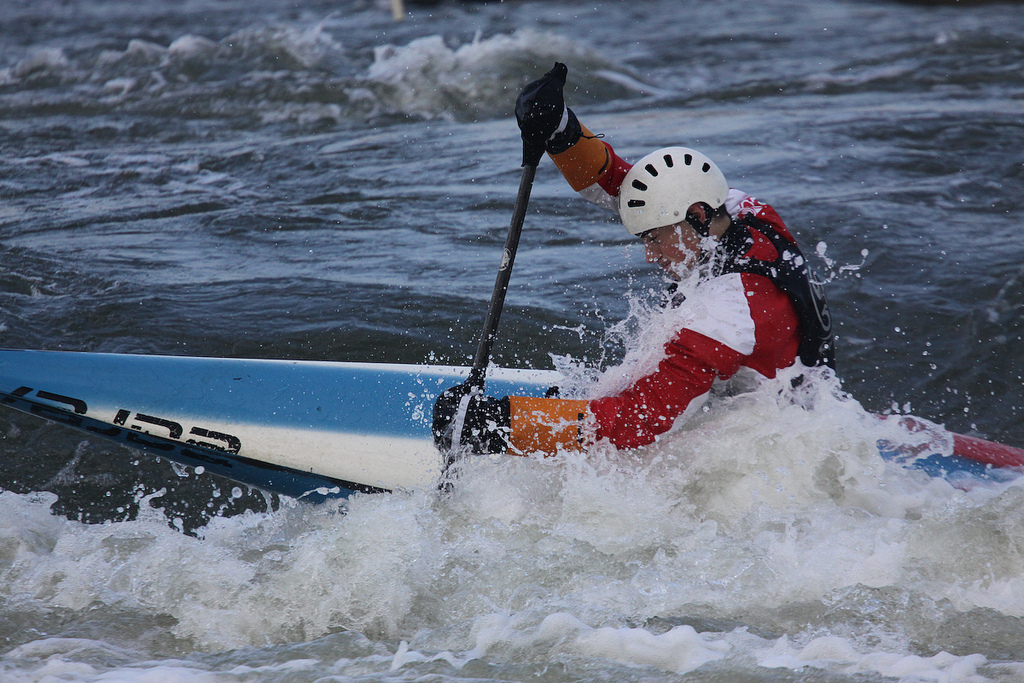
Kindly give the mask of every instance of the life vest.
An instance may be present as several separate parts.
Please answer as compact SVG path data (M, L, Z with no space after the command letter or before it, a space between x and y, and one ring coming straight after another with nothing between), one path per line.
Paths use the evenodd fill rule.
M822 285L815 280L799 248L766 222L748 214L736 219L719 240L721 247L713 257L712 271L717 275L733 273L747 273L766 277L788 297L798 317L800 330L799 358L808 367L824 365L835 369L835 354L831 315ZM775 248L777 256L774 262L745 257L754 242L751 229L765 236Z

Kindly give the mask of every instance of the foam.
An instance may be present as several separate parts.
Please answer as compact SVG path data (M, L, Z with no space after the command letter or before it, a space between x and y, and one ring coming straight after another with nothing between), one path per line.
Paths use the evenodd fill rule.
M847 640L833 636L815 638L801 648L794 647L783 637L770 649L758 653L758 664L768 668L783 668L799 671L807 668L828 670L850 675L861 674L876 674L905 681L941 681L951 683L981 683L990 679L978 674L978 668L986 663L986 658L981 655L956 656L946 652L940 652L930 657L885 652L861 653Z
M624 664L649 666L666 671L685 673L711 662L721 660L731 647L723 640L701 636L691 626L679 626L657 636L643 629L605 627L593 628L569 613L555 613L547 616L537 625L521 629L515 618L490 615L478 621L475 648L466 655L470 659L484 657L489 650L500 649L519 651L540 649L549 656L559 653L567 653L579 656L606 659ZM399 665L412 660L407 651L394 661Z
M441 36L435 35L416 39L403 46L386 45L375 48L374 59L366 75L383 107L391 112L428 117L441 116L463 118L508 112L510 94L524 85L521 73L529 72L541 73L556 61L571 60L576 67L576 83L590 81L602 90L628 91L636 81L621 73L621 67L614 67L596 52L562 35L523 29L508 35L499 35L452 47Z
M33 51L26 57L17 63L10 71L10 79L28 79L35 75L43 73L58 72L67 68L70 63L62 48L41 48Z
M992 643L1013 637L1012 622L1024 609L1024 563L1015 549L1022 533L1015 524L1024 490L1014 482L965 489L879 459L873 443L881 436L900 435L898 421L879 422L845 394L830 373L820 372L795 391L786 373L744 395L715 397L708 410L645 449L621 453L609 448L557 458L474 458L463 462L452 490L354 496L347 504L289 505L275 512L212 520L199 539L181 535L145 504L139 520L90 526L51 516L52 496L0 493L0 597L21 609L62 609L77 613L101 607L171 616L171 634L203 652L314 640L341 629L400 644L386 665L398 669L443 665L459 669L476 659L491 661L599 660L678 673L756 659L760 666L903 677L907 680L972 680L991 664L971 654L922 656L920 651L950 652L942 620L975 623ZM739 626L717 634L677 623L665 631L643 625L678 616L738 622ZM754 637L747 629L786 635Z

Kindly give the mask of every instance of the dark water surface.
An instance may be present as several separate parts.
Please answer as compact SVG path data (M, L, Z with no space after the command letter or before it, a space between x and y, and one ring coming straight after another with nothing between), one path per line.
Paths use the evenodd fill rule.
M604 1L407 2L407 20L394 23L386 3L355 0L7 1L0 15L0 341L5 347L248 357L466 364L472 358L518 186L520 149L511 108L520 88L559 60L569 64L568 100L583 121L631 160L668 143L696 146L718 160L732 184L775 205L824 275L839 333L841 387L869 410L911 412L961 431L1024 446L1024 264L1016 202L1024 189L1024 14L1019 3L939 6L885 2ZM1024 658L1024 519L1019 488L970 493L876 469L871 460L835 460L857 422L846 403L807 422L766 399L694 428L697 432L642 457L645 467L493 463L468 476L461 494L440 501L427 492L355 499L346 516L280 501L12 414L0 414L1 677L12 680L164 680L173 673L183 680L678 680L1020 680ZM614 217L576 198L547 160L539 170L494 359L500 365L552 367L552 354L605 369L630 347L614 326L663 284Z

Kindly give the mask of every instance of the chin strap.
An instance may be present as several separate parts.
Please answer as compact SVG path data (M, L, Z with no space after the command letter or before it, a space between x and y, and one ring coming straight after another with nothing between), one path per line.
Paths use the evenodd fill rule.
M716 212L712 211L711 207L705 203L700 202L704 209L704 215L705 217L703 221L699 218L697 214L689 211L686 212L685 220L701 238L705 238L709 236L710 232L710 225L717 216Z

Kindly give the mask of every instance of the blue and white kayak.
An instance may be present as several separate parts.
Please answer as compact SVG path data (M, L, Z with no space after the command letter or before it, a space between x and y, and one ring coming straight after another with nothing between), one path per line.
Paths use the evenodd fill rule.
M431 410L438 393L468 377L468 368L418 365L210 358L16 350L0 350L0 402L10 407L140 449L244 483L294 497L346 496L355 491L373 492L436 485L445 464L431 437ZM560 375L551 371L494 369L488 373L489 393L541 396Z
M446 463L431 439L431 410L439 392L466 379L469 368L445 366L210 358L17 350L0 350L0 403L25 412L259 488L298 498L345 497L356 491L378 492L438 485ZM940 477L955 473L986 477L997 467L1008 471L1024 468L1024 450L957 434L904 415L902 427L909 431L931 430L927 439L915 443L946 443L942 453L925 452L918 446L879 441L881 457ZM563 377L555 371L492 368L488 371L487 386L490 395L542 396Z

